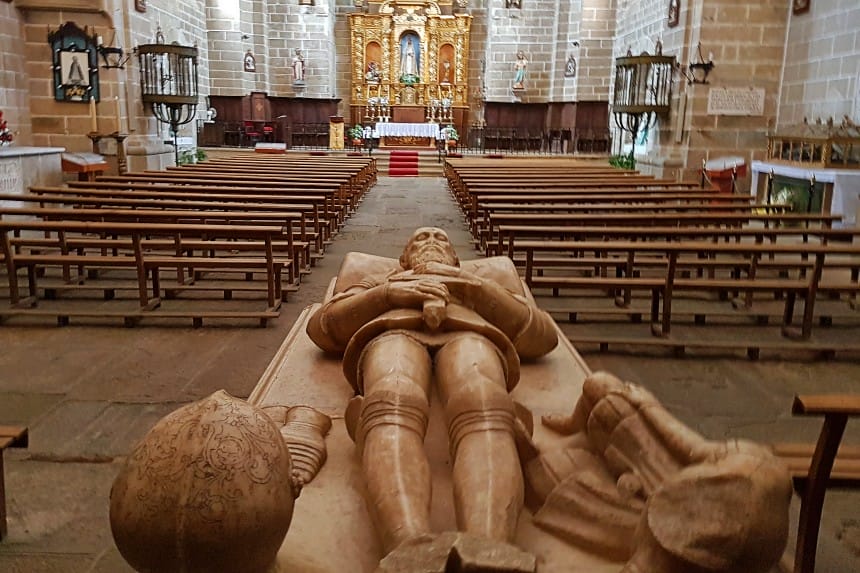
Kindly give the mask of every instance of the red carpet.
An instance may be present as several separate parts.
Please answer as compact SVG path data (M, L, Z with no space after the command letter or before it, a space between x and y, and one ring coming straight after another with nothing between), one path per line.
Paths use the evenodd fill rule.
M389 164L389 176L418 176L418 159L419 155L417 151L395 150L390 153Z

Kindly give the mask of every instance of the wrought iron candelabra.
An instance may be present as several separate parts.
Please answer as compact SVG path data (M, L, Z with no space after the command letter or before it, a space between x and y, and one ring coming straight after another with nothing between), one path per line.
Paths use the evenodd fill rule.
M198 101L198 51L197 47L158 43L138 46L136 50L139 58L142 96L143 103L150 108L153 114L159 122L169 124L174 142L175 162L179 165L178 129L194 120Z
M667 116L670 110L672 76L675 66L675 56L664 56L658 45L658 54L653 56L644 52L638 56L629 55L616 58L616 70L612 111L616 125L622 130L630 133L632 137L630 157L634 156L636 139L641 130L649 128L655 123L658 116Z

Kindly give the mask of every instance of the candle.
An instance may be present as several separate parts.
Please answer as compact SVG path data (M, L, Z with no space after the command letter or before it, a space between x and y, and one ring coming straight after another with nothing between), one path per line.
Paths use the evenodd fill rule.
M118 134L121 130L121 113L120 100L119 96L115 96L116 108L116 130Z
M98 133L98 127L96 107L96 103L93 94L90 94L89 106L90 112L90 132L94 133Z

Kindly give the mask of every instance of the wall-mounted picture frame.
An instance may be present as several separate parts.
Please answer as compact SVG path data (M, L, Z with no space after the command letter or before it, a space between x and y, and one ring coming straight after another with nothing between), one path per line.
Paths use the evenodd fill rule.
M51 46L54 92L55 100L69 102L87 103L93 98L97 103L100 99L97 53L97 37L82 29L72 22L67 22L55 31L49 32L48 39Z
M810 10L811 0L793 0L792 5L792 13L795 15L804 14Z
M256 60L254 55L252 51L248 50L244 56L243 61L244 72L256 72Z
M680 0L669 0L667 12L667 27L672 28L676 27L679 23L681 6L680 5Z
M573 55L569 55L566 62L564 72L564 77L571 78L576 76L577 67L577 63L575 58Z

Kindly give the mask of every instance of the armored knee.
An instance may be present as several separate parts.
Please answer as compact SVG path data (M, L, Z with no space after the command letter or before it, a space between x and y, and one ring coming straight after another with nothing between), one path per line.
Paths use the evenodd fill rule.
M480 395L472 393L461 393L451 399L446 408L448 423L449 445L452 458L456 458L458 450L463 439L472 434L490 432L501 432L515 438L515 412L513 400L504 391Z
M353 399L348 406L346 414L346 424L350 435L356 444L359 452L363 452L365 439L373 430L386 426L415 433L423 439L426 433L428 418L429 404L426 398L387 391L377 391L366 397L358 396Z

